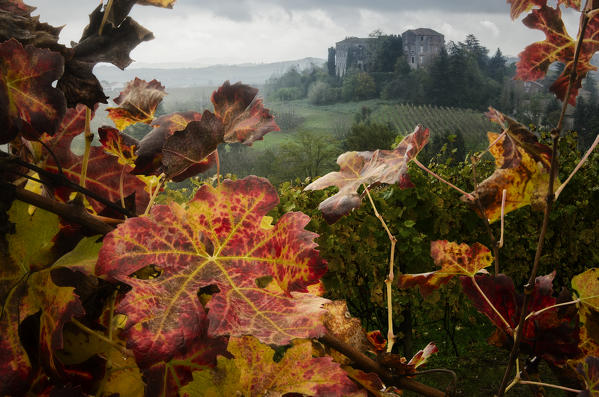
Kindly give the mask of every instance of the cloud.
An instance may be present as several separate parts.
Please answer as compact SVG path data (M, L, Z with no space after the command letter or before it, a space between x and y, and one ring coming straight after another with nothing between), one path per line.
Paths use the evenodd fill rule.
M496 24L491 21L487 20L479 21L481 22L479 23L484 27L488 29L493 35L494 37L498 37L500 33L499 29Z

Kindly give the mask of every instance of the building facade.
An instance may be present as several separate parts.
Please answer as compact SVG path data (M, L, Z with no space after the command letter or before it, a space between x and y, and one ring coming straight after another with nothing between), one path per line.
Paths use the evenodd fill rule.
M432 60L441 53L441 51L445 46L444 35L441 34L431 29L425 28L418 28L420 29L408 30L402 34L402 42L405 56L408 63L413 70L431 64Z
M426 28L418 28L420 29L408 30L402 34L403 53L412 70L429 65L435 57L439 55L442 49L445 45L444 36L434 30ZM353 68L364 71L368 71L372 54L372 44L378 39L374 38L368 38L348 37L343 40L336 43L335 50L335 71L336 75L341 77Z
M335 52L335 69L337 76L342 77L352 66L361 70L367 70L370 54L370 44L377 39L371 38L365 38L349 37L336 43Z

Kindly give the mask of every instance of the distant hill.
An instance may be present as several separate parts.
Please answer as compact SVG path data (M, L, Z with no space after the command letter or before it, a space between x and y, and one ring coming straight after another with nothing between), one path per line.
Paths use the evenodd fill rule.
M327 61L323 59L310 57L298 60L259 64L219 65L197 68L131 68L123 71L111 65L103 64L96 67L94 72L105 88L109 90L122 87L127 82L137 77L147 80L157 79L168 88L198 87L209 86L218 86L227 79L233 82L241 81L248 84L259 85L264 84L266 80L274 75L280 75L293 67L302 70L309 68L313 65L320 66Z

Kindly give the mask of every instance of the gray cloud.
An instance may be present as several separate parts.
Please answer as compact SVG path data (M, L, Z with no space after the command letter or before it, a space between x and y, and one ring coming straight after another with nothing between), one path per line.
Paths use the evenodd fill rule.
M256 8L262 8L269 5L283 8L288 11L321 10L332 16L339 14L344 15L357 12L361 9L384 12L429 11L433 13L507 13L509 8L507 4L501 1L495 0L426 0L422 1L404 0L299 0L220 0L214 1L178 0L177 6L199 8L235 20L247 20L251 19Z

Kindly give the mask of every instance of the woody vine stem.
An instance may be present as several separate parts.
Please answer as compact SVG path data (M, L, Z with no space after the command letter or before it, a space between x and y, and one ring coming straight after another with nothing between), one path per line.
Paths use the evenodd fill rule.
M548 192L547 193L543 221L537 245L537 248L530 276L527 283L524 287L524 295L520 313L520 317L514 338L514 342L504 374L498 392L498 397L504 396L511 372L518 357L520 345L524 327L529 298L533 291L544 243L549 221L549 217L555 197L554 192L554 184L558 169L558 145L565 115L574 82L577 76L576 71L584 37L585 31L587 27L589 19L588 11L589 1L587 0L581 14L580 28L568 85L562 106L561 114L556 127L551 133L553 142L552 146L551 161Z

